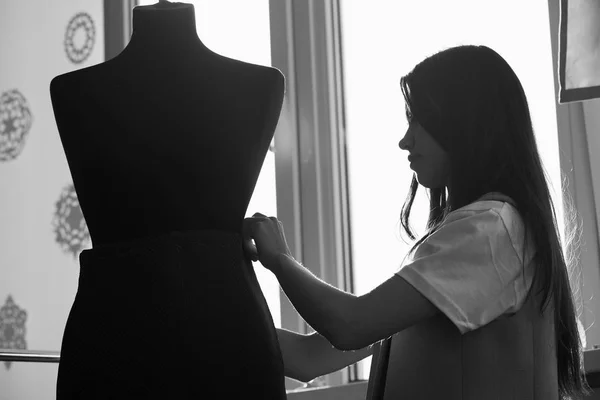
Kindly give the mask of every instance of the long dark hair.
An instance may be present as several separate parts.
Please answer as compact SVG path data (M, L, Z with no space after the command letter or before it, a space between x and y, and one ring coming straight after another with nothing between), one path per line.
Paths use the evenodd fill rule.
M446 195L446 187L429 188L430 211L425 235L415 243L408 254L412 254L420 244L438 229L448 213L471 203L489 192L499 192L513 199L525 225L525 242L530 231L536 251L533 261L536 268L529 296L540 279L543 298L539 313L543 313L552 298L554 304L555 334L557 354L559 393L561 400L590 394L583 366L583 353L570 279L570 275L577 261L573 251L568 251L566 261L561 245L555 210L535 140L527 99L520 81L508 63L496 52L486 46L461 46L445 50L428 57L401 79L401 87L406 103L407 110L449 155L451 165L450 180L452 192L449 200ZM410 212L419 184L413 174L410 190L401 211L401 222L404 230L412 240L417 239L409 227ZM571 230L567 236L569 246L576 237L577 227L572 224L577 213L571 206L566 211ZM563 192L569 202L568 191Z

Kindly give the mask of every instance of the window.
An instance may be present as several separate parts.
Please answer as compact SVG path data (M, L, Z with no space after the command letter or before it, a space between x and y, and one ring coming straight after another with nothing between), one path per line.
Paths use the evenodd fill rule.
M225 0L199 1L186 1L193 5L195 10L197 33L204 44L212 50L224 56L250 63L271 66L271 58L269 12L269 0L246 1L242 0ZM276 199L275 172L275 160L273 151L268 151L252 197L248 207L246 217L250 217L257 211L269 216L277 216ZM273 274L258 264L255 271L262 290L271 312L276 327L281 327L280 300L279 284ZM145 5L156 4L156 0L140 0L139 5ZM232 13L233 8L236 12Z
M408 192L413 173L406 159L407 153L399 149L398 144L407 128L404 116L404 103L398 80L424 58L442 49L462 44L483 44L495 49L508 61L522 82L528 99L539 149L553 188L558 220L562 223L562 202L552 58L549 25L548 5L544 2L525 2L518 0L499 2L484 2L476 0L461 0L452 2L439 1L367 2L341 1L341 14L346 126L351 214L354 288L357 295L368 292L393 274L410 248L400 236L400 210ZM424 233L428 212L428 201L424 188L420 187L415 200L411 226L420 234ZM367 359L359 364L359 378L367 379L371 362Z

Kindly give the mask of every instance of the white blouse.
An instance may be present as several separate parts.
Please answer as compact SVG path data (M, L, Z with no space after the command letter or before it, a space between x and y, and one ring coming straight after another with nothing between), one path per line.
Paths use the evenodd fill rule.
M522 259L524 240L524 224L516 208L506 202L491 200L480 200L448 214L441 227L417 248L412 259L402 265L396 273L401 276L427 298L455 324L462 334L479 328L502 316L515 313L520 309L531 286L533 275L533 265L531 261L534 245L531 238L528 243L529 250L526 254L524 264Z

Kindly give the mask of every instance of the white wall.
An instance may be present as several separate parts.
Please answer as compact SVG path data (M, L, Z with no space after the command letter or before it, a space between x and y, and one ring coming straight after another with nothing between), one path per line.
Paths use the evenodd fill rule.
M8 140L8 133L16 131L11 121L19 120L9 109L0 105L0 233L0 348L23 347L29 350L59 351L66 319L76 291L79 272L78 253L84 248L89 247L85 237L87 232L77 203L65 200L57 204L72 181L55 124L49 93L49 83L54 76L102 62L104 58L104 35L103 2L99 0L64 0L51 2L39 0L1 0L0 5L0 48L2 52L0 67L0 95L15 88L26 98L33 120L20 152L12 158L6 156L8 146L20 142L16 140ZM55 398L57 364L0 363L0 400L24 399L39 400ZM95 39L88 57L80 63L70 61L65 50L65 36L69 22L78 12L86 12L94 23ZM73 44L76 49L82 49L86 38L84 28L74 29ZM10 310L25 313L19 322ZM10 295L16 308L5 308ZM63 219L54 219L58 215L62 215ZM59 210L58 205L66 206Z

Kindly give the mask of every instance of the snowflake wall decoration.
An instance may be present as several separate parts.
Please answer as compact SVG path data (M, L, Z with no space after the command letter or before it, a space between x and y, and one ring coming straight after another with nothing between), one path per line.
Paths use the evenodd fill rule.
M12 296L9 295L4 305L0 309L0 348L11 349L26 349L27 347L25 337L26 330L25 325L27 317L26 311L18 307L14 302ZM6 368L9 369L11 364L10 362L5 362Z
M81 208L80 208L76 192L73 184L69 184L63 190L58 200L55 204L55 212L52 223L55 235L56 242L60 245L64 252L72 254L75 259L82 250L88 247L91 241L89 233Z
M64 43L66 55L72 63L77 64L81 63L87 59L92 52L95 41L95 30L94 23L90 15L84 12L79 12L69 22L66 30Z
M9 161L15 159L22 152L25 142L33 121L33 117L29 106L24 96L18 90L14 89L3 93L0 97L0 161Z

